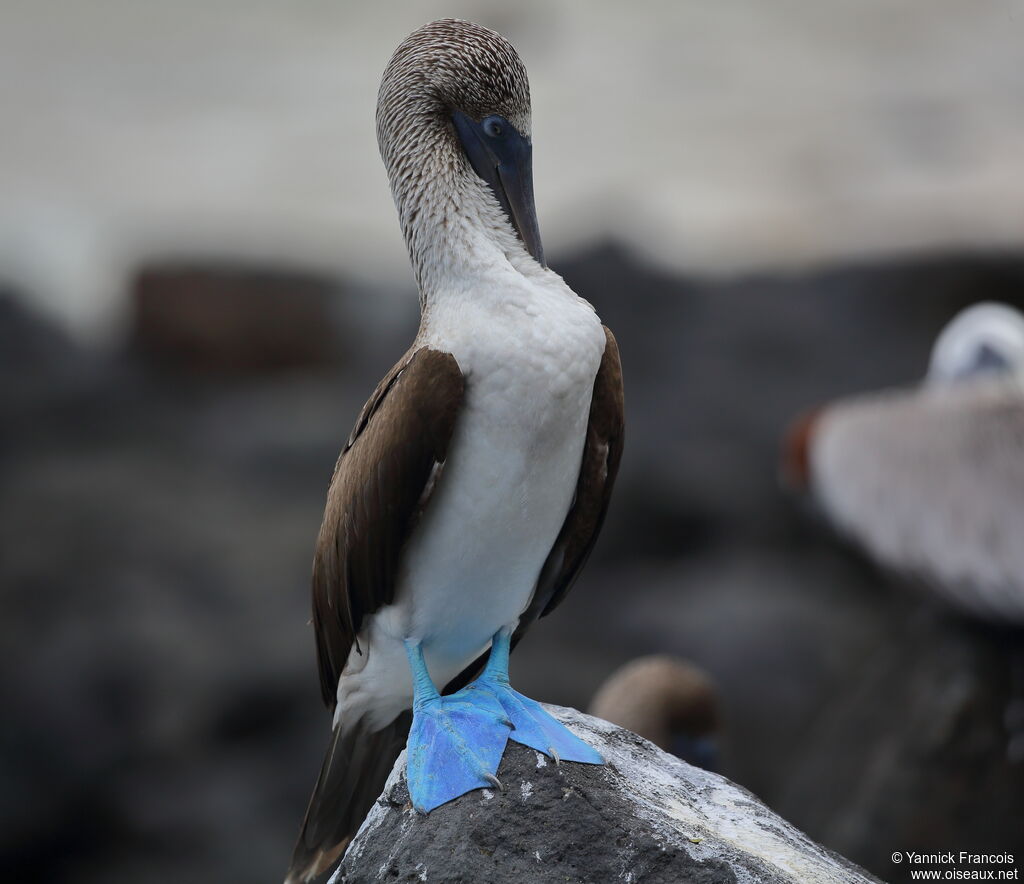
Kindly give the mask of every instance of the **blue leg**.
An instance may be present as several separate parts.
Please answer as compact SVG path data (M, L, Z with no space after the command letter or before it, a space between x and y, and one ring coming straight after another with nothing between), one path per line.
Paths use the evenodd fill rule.
M500 786L496 773L507 742L511 725L498 699L488 692L469 693L465 690L448 697L440 696L429 675L419 643L407 640L405 644L412 672L414 689L413 720L407 744L407 780L412 802L417 811L425 813L473 789L490 786Z
M509 683L508 668L511 630L503 629L493 638L490 658L484 671L478 679L461 693L494 693L514 728L508 738L551 756L556 762L563 760L594 764L604 764L601 755L546 712L541 705L512 689Z

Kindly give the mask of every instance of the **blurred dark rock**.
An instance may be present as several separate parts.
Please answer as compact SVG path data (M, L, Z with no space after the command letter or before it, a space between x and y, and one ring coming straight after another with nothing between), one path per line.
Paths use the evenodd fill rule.
M130 348L162 365L197 372L266 372L331 364L342 355L332 306L340 295L338 283L328 278L276 269L222 265L151 265L140 272L132 289L133 315Z
M256 884L284 870L330 727L319 700L309 619L309 567L334 460L366 395L407 345L417 302L346 287L338 293L343 363L305 371L194 376L84 350L10 299L0 299L0 643L4 664L0 669L0 881ZM780 491L776 475L779 435L797 412L838 395L912 381L923 374L934 334L966 302L989 297L1024 306L1024 256L914 258L787 276L698 279L669 276L612 246L552 263L599 310L620 341L626 382L627 446L604 535L576 587L556 613L536 625L512 658L514 684L531 697L582 708L612 670L640 654L666 653L692 660L715 679L722 717L721 770L818 839L891 881L890 852L939 843L956 820L955 850L982 842L1024 816L1024 790L1020 789L1022 677L1013 675L1020 648L1009 637L934 614L929 604L832 539ZM905 759L907 770L881 786L891 759ZM909 838L896 844L885 828Z
M1020 853L1024 842L1024 635L958 620L942 611L920 608L899 625L897 633L857 670L849 685L829 700L801 745L802 759L780 793L775 807L784 814L795 810L810 834L842 852L848 851L871 868L886 869L894 845L911 844L921 853L940 852L958 844L976 853Z
M377 881L486 882L604 882L618 879L659 884L676 884L683 881L710 884L751 880L766 884L877 881L849 862L815 844L746 791L723 778L684 763L628 731L570 709L548 708L605 757L606 766L566 763L556 766L538 752L510 742L498 774L504 789L474 791L423 816L412 810L404 777L404 754L398 761L383 794L347 852L331 884L366 884Z
M42 399L49 405L55 393L80 384L83 374L90 374L92 360L61 331L25 306L24 299L12 291L5 291L0 285L0 407L6 408L9 419L12 411L32 406L33 400Z
M39 316L30 311L13 291L6 291L0 286L0 378L4 383L3 393L5 397L11 394L8 385L13 386L16 379L26 380L43 375L39 380L43 382L51 381L54 376L66 371L68 365L74 362L77 350L65 334Z

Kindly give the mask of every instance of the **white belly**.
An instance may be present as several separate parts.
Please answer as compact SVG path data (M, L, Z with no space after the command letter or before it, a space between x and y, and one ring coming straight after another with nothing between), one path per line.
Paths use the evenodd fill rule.
M559 291L537 309L522 311L509 304L507 322L463 323L459 332L425 344L454 353L466 378L466 394L445 467L421 522L406 549L394 604L372 616L367 631L368 656L351 662L339 685L339 716L369 714L376 725L383 725L411 703L411 681L403 644L405 638L420 640L434 683L441 687L486 649L493 635L504 626L514 626L531 600L539 572L561 528L576 489L594 382L605 344L603 329L589 305Z
M534 396L517 397L511 389L499 400L470 388L468 405L458 428L450 456L429 513L408 552L399 592L410 608L409 636L421 640L429 663L446 670L454 667L456 672L484 648L494 633L504 625L514 625L529 603L538 575L570 507L577 481L592 391L582 386L556 402L537 389Z

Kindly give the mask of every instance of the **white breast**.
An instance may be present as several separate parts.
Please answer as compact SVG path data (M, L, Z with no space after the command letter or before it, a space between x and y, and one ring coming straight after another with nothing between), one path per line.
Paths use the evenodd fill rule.
M478 653L502 625L514 624L529 603L539 571L561 527L576 488L594 381L606 340L593 308L570 292L553 273L550 286L531 285L517 274L501 296L459 303L459 321L437 324L445 332L424 342L453 353L466 376L466 398L446 464L429 511L408 552L399 594L410 601L412 635L423 640L427 658L441 667L460 667Z
M604 330L590 305L573 294L554 273L545 274L541 283L513 272L482 289L470 287L432 305L416 344L453 353L466 378L465 398L445 465L425 515L406 550L395 604L374 616L369 632L371 655L352 684L339 686L339 699L374 698L369 712L381 721L403 709L412 693L401 642L406 636L421 640L433 680L442 686L484 650L499 628L514 624L530 602L539 572L566 517L577 483L594 382L605 346Z

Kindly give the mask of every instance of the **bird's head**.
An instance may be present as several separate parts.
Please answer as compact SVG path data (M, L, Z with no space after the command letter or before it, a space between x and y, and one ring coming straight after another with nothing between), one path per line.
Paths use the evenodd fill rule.
M931 355L927 378L929 385L940 386L978 378L1003 378L1024 383L1024 315L1009 305L993 302L983 302L971 306L960 312L941 332L934 345Z
M469 22L451 19L435 21L415 31L400 44L384 72L377 104L377 138L416 271L441 230L462 226L468 231L483 233L507 253L524 250L542 266L544 262L533 197L529 86L525 67L511 44L496 32Z
M716 687L710 677L692 663L665 655L653 655L633 660L614 672L597 691L591 703L590 713L634 732L689 762L710 770L717 768L716 733L720 725Z

